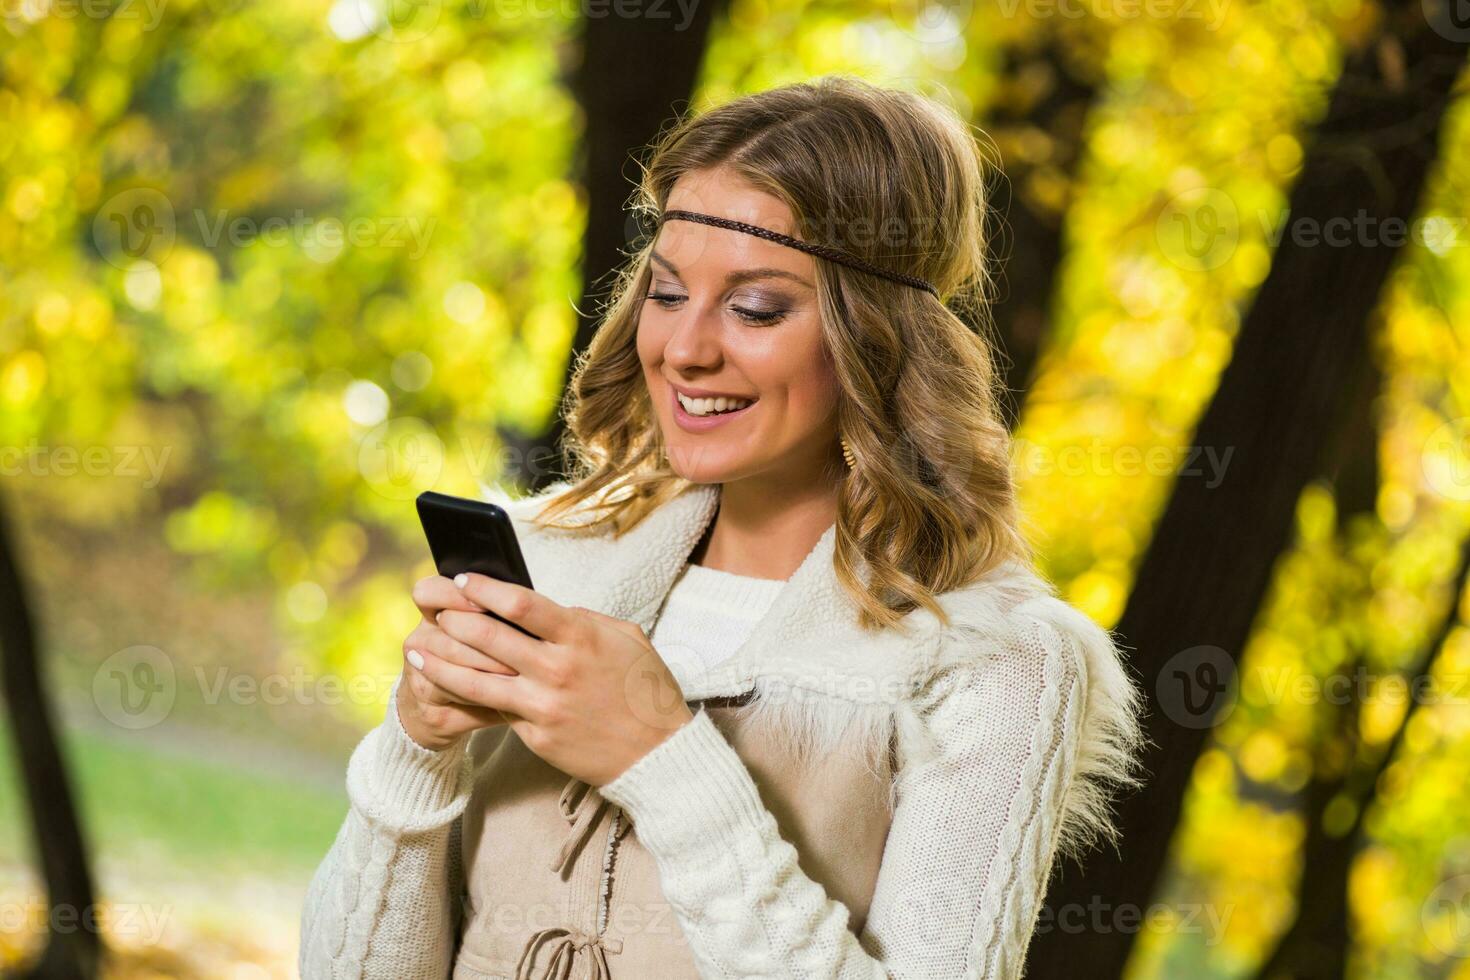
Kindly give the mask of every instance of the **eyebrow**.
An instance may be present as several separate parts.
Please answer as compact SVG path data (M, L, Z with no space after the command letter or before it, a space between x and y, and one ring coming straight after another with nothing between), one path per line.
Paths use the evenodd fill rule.
M789 280L808 288L813 288L805 278L786 270L768 267L732 271L726 277L726 286L739 285L754 280L766 278L779 278ZM653 260L666 268L676 276L680 275L678 269L670 262L655 251L650 253Z

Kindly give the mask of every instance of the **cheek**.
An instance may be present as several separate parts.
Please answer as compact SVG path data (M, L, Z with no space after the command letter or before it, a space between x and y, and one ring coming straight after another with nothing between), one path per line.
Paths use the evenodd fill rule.
M780 352L779 362L787 409L797 426L804 429L817 427L830 415L837 402L837 382L832 366L821 344L815 340L803 345L804 349L798 352L788 348Z
M635 348L640 359L647 366L655 360L655 349L653 331L646 316L640 316L635 331Z
M811 374L804 376L793 386L791 403L793 410L799 413L804 427L815 427L825 422L832 413L836 404L836 392L835 379L828 375L814 370Z
M635 347L637 355L644 369L650 374L657 373L664 359L664 353L669 337L668 331L660 325L659 318L645 312L640 318L635 335Z

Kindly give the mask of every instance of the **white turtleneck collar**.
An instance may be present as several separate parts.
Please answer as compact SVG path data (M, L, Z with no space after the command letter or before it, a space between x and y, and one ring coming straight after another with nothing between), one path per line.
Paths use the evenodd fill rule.
M656 650L678 672L682 668L699 671L711 668L734 654L760 621L786 584L786 580L756 578L687 563L669 591L650 638Z

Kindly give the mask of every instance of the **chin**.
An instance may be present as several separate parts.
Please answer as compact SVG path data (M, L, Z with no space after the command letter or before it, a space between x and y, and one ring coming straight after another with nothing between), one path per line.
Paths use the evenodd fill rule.
M670 468L680 477L694 483L707 484L723 483L738 476L738 461L709 458L715 455L723 457L724 453L714 452L708 448L686 443L666 444Z
M680 477L693 483L702 484L714 484L725 483L733 477L732 467L703 465L694 467L673 465L672 469Z

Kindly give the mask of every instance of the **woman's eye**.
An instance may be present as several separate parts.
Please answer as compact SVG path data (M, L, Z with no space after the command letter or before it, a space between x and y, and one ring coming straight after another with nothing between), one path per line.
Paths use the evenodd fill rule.
M763 324L775 322L785 316L787 311L783 310L754 310L738 307L731 307L737 316L749 322Z
M785 309L763 310L732 306L730 311L746 322L754 324L770 324L783 318L789 311ZM656 293L646 294L646 299L654 302L664 309L671 309L688 298L680 294Z

